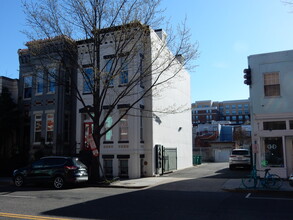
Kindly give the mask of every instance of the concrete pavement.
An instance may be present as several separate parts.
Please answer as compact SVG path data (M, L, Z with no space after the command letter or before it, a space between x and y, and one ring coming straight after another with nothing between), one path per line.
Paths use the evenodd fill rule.
M237 192L241 191L246 192L255 192L257 191L262 192L266 191L283 192L293 192L293 187L289 185L289 182L285 180L283 180L282 186L278 189L273 189L260 187L249 189L245 188L245 187L242 183L242 179L230 179L225 182L226 183L222 186L222 190L227 191L233 191Z
M174 172L174 176L173 174L154 177L149 177L134 179L120 180L116 181L106 184L89 184L89 186L113 187L120 188L138 188L136 189L142 188L153 187L158 185L165 184L178 181L194 179L198 178L202 178L202 175L197 176L196 178L194 174L188 173L185 175L175 177L176 173L180 174L185 172L187 170L179 170ZM229 179L229 175L227 175L223 178L228 178L222 186L218 186L224 191L236 192L243 191L245 192L250 191L270 191L289 192L293 192L293 188L289 185L288 181L284 180L281 188L277 190L260 188L254 189L247 189L243 186L241 178L236 177ZM0 185L13 185L12 179L8 177L0 177ZM204 167L208 164L202 164L194 167L195 169ZM197 170L196 173L200 173L199 170Z

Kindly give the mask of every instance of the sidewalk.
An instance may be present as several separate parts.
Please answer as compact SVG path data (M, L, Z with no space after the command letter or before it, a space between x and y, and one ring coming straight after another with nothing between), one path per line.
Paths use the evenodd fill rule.
M142 188L151 187L162 184L184 180L188 179L186 178L177 178L160 176L158 177L148 177L135 179L125 180L119 180L114 182L109 185L109 187L126 188Z
M90 184L89 182L89 186L94 186L122 188L135 188L139 189L140 188L144 188L157 185L178 181L186 179L187 178L176 178L160 176L158 177L149 177L134 179L120 180L110 183L109 185L105 184ZM0 185L13 185L13 182L11 178L7 177L0 177Z
M255 189L247 189L242 183L242 179L230 179L226 181L226 183L222 186L222 190L226 191L235 192L262 192L266 191L275 192L293 192L293 187L289 185L289 182L287 181L283 181L282 186L281 185L280 189L271 189L259 187Z
M178 178L162 176L158 176L160 177L149 177L134 179L124 180L120 180L110 183L112 184L106 185L99 185L102 187L129 188L136 189L151 187L162 184L166 184L172 182L190 179L191 178ZM242 181L241 179L228 179L223 185L221 188L223 191L236 192L254 192L258 191L262 192L266 191L285 192L293 192L293 187L289 185L289 181L283 181L283 183L280 189L275 189L277 190L271 189L260 188L254 189L247 189L243 186ZM0 185L12 185L13 183L11 178L7 177L0 177ZM97 185L92 185L95 186Z

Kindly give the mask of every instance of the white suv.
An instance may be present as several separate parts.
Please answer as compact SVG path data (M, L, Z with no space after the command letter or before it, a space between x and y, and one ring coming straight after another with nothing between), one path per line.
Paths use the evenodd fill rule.
M251 166L251 155L249 150L245 149L234 149L231 154L229 158L229 167L231 170L237 167L245 167L250 168Z

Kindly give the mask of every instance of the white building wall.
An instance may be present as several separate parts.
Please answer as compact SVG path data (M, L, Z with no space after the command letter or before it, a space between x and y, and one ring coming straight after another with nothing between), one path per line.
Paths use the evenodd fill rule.
M192 166L192 130L190 105L191 101L190 94L190 76L183 68L178 75L167 84L163 84L150 92L150 96L146 97L137 104L136 109L131 109L128 115L128 123L129 143L119 144L119 125L113 128L113 144L105 144L101 141L100 161L103 161L102 155L114 155L113 162L113 176L118 176L118 160L117 155L129 155L128 165L129 169L129 178L139 178L141 175L141 160L143 163L143 173L147 176L152 176L156 174L154 148L156 144L161 144L168 148L177 148L177 168L181 169ZM150 43L144 52L145 59L150 59L150 62L154 61L153 69L152 73L156 73L156 67L161 65L166 57L164 53L169 56L171 55L167 49L164 49L159 59L154 60L155 55L154 51L161 46L162 42L154 31L151 29ZM77 143L82 144L83 138L83 129L84 115L77 113L77 124L76 130L77 136ZM101 45L101 63L104 62L103 55L109 55L114 53L113 47L110 43ZM140 58L138 52L137 56L129 66L129 77L137 70ZM143 142L140 141L140 106L144 106L143 129ZM81 51L87 47L79 46L79 57L83 64L88 64L90 60L89 55L84 53L81 56ZM160 80L166 79L168 77L182 65L176 60L175 65L168 70ZM141 86L136 87L135 94L122 100L119 104L125 104L132 103L131 101L141 90ZM83 95L86 105L92 105L92 95ZM78 73L78 81L79 91L83 90L83 77ZM162 123L158 124L153 116L152 111L159 111L156 115L161 119ZM117 119L119 115L119 109L116 108L113 117ZM77 101L77 112L83 107L82 103ZM118 82L114 82L114 86L113 90L119 90L118 86ZM178 113L172 115L170 111L175 109ZM167 110L168 115L159 113ZM109 104L111 97L109 94Z
M190 92L190 75L183 69L179 70L182 66L176 59L173 64L168 70L164 72L164 76L159 80L163 80L171 76L176 72L179 71L177 75L167 83L154 90L152 95L152 106L154 113L160 118L161 124L153 120L153 145L160 144L167 148L177 148L177 169L181 169L192 166L192 131L191 112L190 105L191 101ZM163 69L166 57L174 59L166 48L163 52L160 52L161 55L159 59L155 60L153 67L156 72L159 65ZM151 38L154 45L156 41L160 46L160 40L155 32L151 32ZM152 56L154 60L157 55L157 47L152 47ZM160 113L165 112L167 113Z

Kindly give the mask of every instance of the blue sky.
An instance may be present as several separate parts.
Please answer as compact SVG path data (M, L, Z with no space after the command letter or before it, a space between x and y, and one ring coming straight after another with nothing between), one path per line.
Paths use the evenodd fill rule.
M247 67L247 56L254 54L265 53L293 49L293 9L286 5L280 0L167 0L163 0L163 5L166 9L165 14L167 18L170 18L171 23L175 26L187 17L187 25L191 28L192 39L194 42L198 41L201 55L196 62L197 68L191 74L192 102L199 100L208 100L219 101L245 99L249 97L248 87L243 82L243 69ZM2 0L0 10L0 25L1 31L0 38L1 42L0 59L0 75L18 79L18 62L17 49L26 47L24 45L27 40L25 35L20 32L25 29L25 22L21 7L20 0Z

